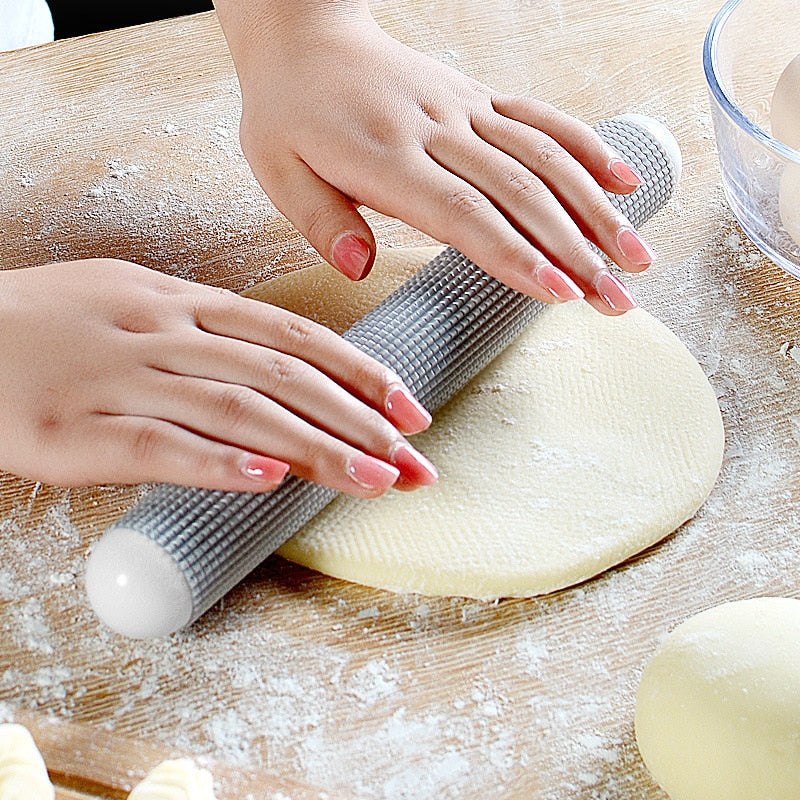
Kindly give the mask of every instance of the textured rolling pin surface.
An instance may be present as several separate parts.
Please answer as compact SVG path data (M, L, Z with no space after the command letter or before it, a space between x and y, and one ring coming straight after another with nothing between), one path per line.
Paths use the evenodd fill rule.
M396 371L427 408L434 411L497 355L539 314L544 304L513 291L485 273L453 248L448 248L345 333L344 338ZM229 493L165 485L157 486L108 530L130 529L153 541L173 559L191 591L191 621L196 619L332 500L337 492L296 478L290 478L268 495ZM644 176L645 184L630 195L608 195L613 203L638 227L668 201L679 175L679 157L650 128L623 117L598 123L595 130Z

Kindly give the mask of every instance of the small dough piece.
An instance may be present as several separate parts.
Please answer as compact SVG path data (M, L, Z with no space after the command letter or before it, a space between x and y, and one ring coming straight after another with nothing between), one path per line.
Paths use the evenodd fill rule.
M674 629L659 646L643 672L637 696L635 722L637 744L647 768L673 800L797 800L800 796L800 599L763 597L720 604L693 616Z
M439 484L410 493L393 491L376 500L336 499L278 551L283 557L336 577L388 590L489 599L547 593L592 577L658 541L694 515L712 487L721 464L724 434L715 395L695 359L665 326L640 309L615 318L603 316L581 302L548 307L520 338L436 414L431 429L413 438L414 444L439 467ZM306 299L326 290L330 267L293 274L288 292L281 278L262 285L254 295L302 312ZM340 330L369 310L353 298L343 309L336 305L315 319ZM373 270L378 284L386 266L381 257ZM394 252L395 259L417 256Z
M54 800L55 796L54 788L49 778L44 760L30 732L22 725L14 723L0 724L0 800Z
M128 800L215 800L212 775L209 771L199 767L189 758L165 760L152 769L147 775L131 792Z
M773 137L800 152L800 55L797 55L786 67L779 78L774 89L770 109L770 124Z

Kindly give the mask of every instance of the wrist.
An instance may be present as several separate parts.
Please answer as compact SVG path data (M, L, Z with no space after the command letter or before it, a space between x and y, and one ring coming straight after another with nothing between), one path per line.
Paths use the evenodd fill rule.
M312 44L334 37L340 26L374 22L369 11L367 0L278 0L213 0L219 21L238 70L244 63L248 54L254 51L263 58L266 52L273 52L278 57L294 57Z

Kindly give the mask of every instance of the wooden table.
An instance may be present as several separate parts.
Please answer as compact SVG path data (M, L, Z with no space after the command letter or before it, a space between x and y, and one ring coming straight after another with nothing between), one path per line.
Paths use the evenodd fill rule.
M31 725L65 797L119 797L157 761L173 753L189 753L215 769L221 798L525 798L529 800L664 799L640 762L633 736L633 703L640 671L660 638L685 616L724 600L770 594L797 596L800 564L800 391L800 286L757 252L740 231L722 196L701 65L701 43L717 0L527 2L523 0L416 0L376 3L373 11L389 33L503 90L531 94L559 104L589 122L629 110L654 115L672 127L684 151L685 174L673 202L645 230L661 259L649 272L629 281L641 304L673 329L700 361L717 392L727 431L726 457L718 485L697 518L656 547L596 580L545 598L488 605L462 600L399 596L339 582L271 558L191 629L161 642L130 642L104 631L87 607L81 576L86 552L107 525L138 497L136 488L103 487L68 491L5 476L0 485L0 715ZM243 160L237 141L239 98L232 66L214 15L204 14L0 55L0 173L0 266L15 267L86 256L118 256L193 279L240 289L318 259L262 195ZM382 246L427 244L427 238L399 223L371 214Z

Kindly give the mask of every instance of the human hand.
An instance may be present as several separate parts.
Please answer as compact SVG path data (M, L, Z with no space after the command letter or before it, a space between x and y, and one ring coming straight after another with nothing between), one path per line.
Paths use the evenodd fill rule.
M288 472L358 497L375 497L396 483L406 489L435 482L435 468L400 435L425 429L431 420L395 374L327 329L290 312L222 290L187 282L121 260L95 259L0 272L0 329L4 338L0 359L0 468L60 486L106 483L168 482L229 491L266 491L278 485Z
M621 313L636 305L629 292L586 241L591 241L623 269L635 273L649 266L654 254L626 219L613 207L600 188L626 194L640 185L640 177L586 125L543 102L499 94L455 70L391 39L372 19L363 0L296 0L292 3L238 0L215 0L218 14L235 62L242 90L241 144L253 172L271 199L328 261L354 280L367 275L374 258L375 238L357 208L360 204L399 218L444 243L452 244L486 271L517 290L549 302L585 298L597 309L608 314Z

